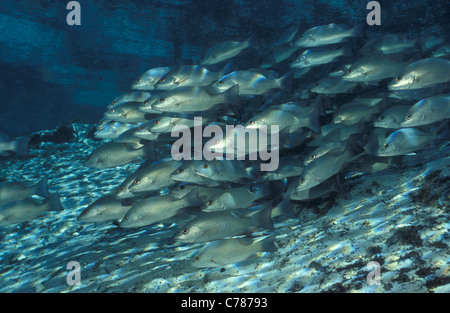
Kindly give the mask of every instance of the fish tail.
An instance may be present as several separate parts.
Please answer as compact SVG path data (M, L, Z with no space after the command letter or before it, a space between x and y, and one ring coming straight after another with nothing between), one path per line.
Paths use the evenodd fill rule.
M272 221L271 217L272 205L267 205L267 206L251 217L253 221L255 226L268 229L270 230L274 230L273 222Z
M49 204L49 211L60 211L64 210L64 209L60 202L59 195L58 193L54 194L50 194L47 199L47 200Z
M29 156L29 145L30 137L23 137L14 141L13 150L15 152L21 155Z
M275 236L273 235L271 235L258 242L260 249L259 249L260 251L269 252L276 252L278 249L274 243Z
M276 80L278 84L279 88L288 93L292 93L293 89L293 77L294 71L289 71L287 74L281 77Z
M260 48L259 42L258 42L256 34L252 34L247 41L248 41L249 48L250 47L251 47L257 50L261 49Z
M360 23L351 29L351 37L355 37L359 38L364 37L364 28L365 24L364 23Z
M41 180L35 185L35 194L36 194L42 197L46 198L50 196L50 194L48 190L48 178L46 177Z

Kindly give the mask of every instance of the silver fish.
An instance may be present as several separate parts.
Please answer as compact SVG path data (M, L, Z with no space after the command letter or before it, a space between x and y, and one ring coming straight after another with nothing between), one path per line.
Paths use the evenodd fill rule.
M196 65L183 65L175 67L162 76L154 86L156 89L167 90L171 90L175 88L184 87L189 87L208 86L210 85L219 79L224 75L230 72L231 65L227 64L224 68L217 72L213 72L209 70L205 67Z
M59 198L57 194L51 194L44 200L43 204L32 199L27 199L14 201L6 203L0 206L0 226L5 226L24 222L32 220L38 217L45 211L59 211L64 210L59 201Z
M91 168L103 169L104 168L109 168L136 162L146 157L156 159L155 151L149 146L143 146L132 143L125 143L109 142L104 144L92 152L85 161L84 165Z
M125 123L121 122L111 121L98 126L96 131L94 134L95 137L99 139L115 139L128 130L129 130L138 126L139 125L138 123L134 124Z
M198 165L195 170L197 174L208 179L220 182L236 182L241 181L252 178L250 174L247 170L245 166L243 161L237 160L217 160L216 159L209 161L201 161Z
M134 91L123 94L116 98L108 105L108 109L127 102L141 102L148 98L152 95L150 92L140 91Z
M425 132L415 128L403 128L398 130L397 130L385 138L376 152L375 155L380 156L393 156L404 155L409 154L422 149L432 144L432 142L436 137L436 133L431 133Z
M136 81L132 83L131 88L137 90L151 90L155 89L154 85L169 71L171 70L171 67L156 67L158 68L153 68L148 70L139 77Z
M411 105L394 105L379 115L375 121L373 122L373 126L377 127L386 128L399 128L403 127L400 124L404 119L408 111L411 107Z
M377 81L388 78L393 78L409 64L411 63L411 60L405 61L400 61L392 56L386 55L371 55L362 58L353 64L346 72L342 77L344 80L356 82L372 82Z
M363 33L363 24L356 25L355 27L351 28L346 25L332 23L332 24L317 26L310 29L303 33L294 43L297 47L315 47L338 43L344 42L351 38L362 37Z
M337 62L339 58L344 57L352 57L352 53L351 48L347 46L342 48L337 49L333 49L325 47L314 48L306 50L301 54L291 63L290 68L308 68L330 63Z
M400 123L400 127L412 127L417 126L426 125L446 119L450 117L450 94L446 94L427 98L420 101L413 105L404 116L404 119Z
M109 196L104 196L96 200L85 209L83 211L77 218L78 221L85 223L99 223L112 221L119 220L124 217L127 212L131 207L134 201L130 201L122 199L116 198L115 196L107 195Z
M220 267L230 264L237 263L247 259L259 252L274 252L278 250L274 243L274 238L272 235L261 240L253 240L249 238L239 238L225 239L211 242L207 244L198 251L193 258L192 265L197 268Z
M170 175L171 178L177 181L191 183L196 184L213 187L220 185L220 183L206 177L199 175L196 171L197 167L204 161L198 160L185 160L181 166Z
M140 171L135 177L134 181L130 184L129 188L130 192L134 193L143 192L147 192L159 190L176 184L176 181L170 177L170 174L177 170L183 163L180 161L176 161L170 158L167 158L153 163Z
M255 35L251 35L247 40L242 41L230 40L219 43L209 48L205 53L200 63L202 65L210 65L219 63L229 59L238 55L245 49L250 48L259 49L259 45L257 39Z
M192 113L210 111L224 111L231 114L236 114L231 108L238 108L240 104L239 93L239 87L237 86L221 92L211 87L181 87L147 99L145 104L138 109L144 112L148 112L148 109L153 110L157 110L162 112L185 113Z
M253 71L234 71L220 78L213 86L219 90L224 91L229 89L236 85L239 85L239 96L253 96L268 93L274 90L282 90L289 93L292 92L293 84L292 80L293 78L293 72L290 72L280 78L274 79L269 78L260 73Z
M20 155L23 155L28 156L29 154L29 145L30 137L22 137L11 141L9 140L0 140L0 156L8 156L9 152L16 153Z
M288 43L284 43L284 44L277 46L276 46L263 56L262 59L260 66L261 68L266 69L271 67L289 58L295 52L300 48Z
M120 222L119 226L123 228L135 228L153 224L157 222L160 222L170 218L180 213L182 210L192 206L198 206L202 202L193 202L192 199L185 198L177 199L169 195L158 195L160 196L151 197L140 200L131 207Z
M311 91L321 94L332 94L347 93L351 93L353 89L358 85L356 82L345 81L342 77L336 76L328 76L321 79L312 86Z
M46 177L37 183L31 186L27 186L22 183L18 182L6 182L0 183L0 205L10 202L18 200L22 200L30 197L34 195L41 196L39 197L47 198L49 195L48 187Z
M409 50L414 50L418 46L418 42L415 40L410 40L406 39L399 35L393 34L388 34L375 38L369 41L360 49L361 53L366 54L371 54L375 53L382 54L392 54L405 52Z
M450 55L450 42L446 42L432 49L432 56L435 57L448 58Z
M204 242L222 239L229 237L251 233L261 228L273 230L273 226L271 218L271 207L267 206L256 213L252 215L247 215L237 210L232 210L209 212L201 212L192 220L182 227L182 230L177 233L173 238L175 240L181 242Z
M437 58L427 58L414 62L409 65L394 78L388 86L389 90L410 90L428 87L438 84L450 81L450 61L448 60Z

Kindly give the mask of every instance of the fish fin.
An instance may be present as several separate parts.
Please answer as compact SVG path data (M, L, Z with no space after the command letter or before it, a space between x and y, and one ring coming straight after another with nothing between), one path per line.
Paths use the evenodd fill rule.
M261 251L268 252L276 252L278 249L274 243L275 235L271 235L258 242L260 244L261 250Z
M261 49L260 48L259 42L258 42L256 34L252 34L248 39L247 42L248 40L249 47L251 47L257 50Z
M230 73L231 71L232 73L232 63L230 62L226 64L219 72L219 76L221 76L221 77L226 75Z
M49 211L60 211L64 210L64 209L60 202L59 195L60 194L56 193L54 194L50 194L46 200L49 202Z
M321 104L320 98L319 98L311 105L315 106L312 109L312 110L308 116L308 128L315 132L313 133L319 134L321 130L319 119Z
M153 141L148 143L147 143L143 146L144 152L145 157L151 160L157 161L158 160L158 156L156 147L156 143Z
M241 114L241 105L239 93L239 85L234 85L234 86L225 91L225 97L230 108L233 113L234 113L235 117L240 118Z
M291 208L291 200L289 196L285 196L275 207L279 207L279 211L283 217L284 216L290 218L294 218L296 217Z
M265 207L255 214L250 217L253 221L255 226L256 226L264 228L271 230L275 230L274 229L273 223L271 217L272 205L266 205Z
M30 137L21 137L23 138L19 138L14 141L13 150L15 152L21 155L29 156L29 145Z
M48 177L46 177L42 179L35 185L35 190L36 194L42 197L46 198L50 196L50 194L48 190Z
M293 91L293 77L294 71L289 71L287 74L281 77L276 80L278 82L279 88L288 93L292 93Z

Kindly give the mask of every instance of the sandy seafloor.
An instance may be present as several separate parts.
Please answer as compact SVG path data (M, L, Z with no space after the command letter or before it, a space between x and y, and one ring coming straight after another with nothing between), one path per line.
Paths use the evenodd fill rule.
M449 203L450 151L449 142L418 152L416 156L406 156L402 164L376 173L365 174L349 179L346 183L350 190L330 200L317 201L318 206L333 204L324 215L320 209L302 208L300 201L293 204L299 218L282 220L274 218L277 252L260 254L237 265L230 265L223 268L199 269L190 266L190 257L204 244L167 244L166 240L179 228L175 225L157 225L135 229L122 229L111 223L101 224L82 224L75 219L88 205L101 196L107 194L137 168L140 164L131 164L111 169L97 170L84 167L83 162L89 153L103 143L85 138L90 125L74 124L79 135L68 144L41 143L39 149L31 149L29 158L14 157L0 160L0 179L34 183L48 175L50 192L59 192L65 211L47 213L32 221L0 229L0 292L450 292L450 214ZM67 265L72 260L81 264L81 284L70 286L66 283ZM370 260L380 263L380 285L367 284L367 276L373 268L366 268Z

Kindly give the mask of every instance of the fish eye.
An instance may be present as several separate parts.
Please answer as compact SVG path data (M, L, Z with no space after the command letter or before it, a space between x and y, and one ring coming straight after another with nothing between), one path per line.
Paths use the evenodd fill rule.
M223 84L223 81L218 81L217 84L219 85Z
M116 104L117 103L115 99L112 103L112 104Z
M305 181L304 177L303 179L302 177L299 181L299 184L303 184Z
M300 36L299 39L300 40L304 38L303 36Z
M104 130L104 127L100 127L99 130L102 131Z
M384 120L384 116L382 114L380 117L380 120Z
M120 189L121 191L125 191L126 187L125 189L125 186L121 186Z
M386 149L387 149L389 145L388 144L384 144L383 148Z
M405 116L406 121L407 120L411 119L411 114L409 114Z
M128 220L128 216L126 216L122 219L125 221Z
M209 206L211 206L213 203L213 201L208 201L207 204Z
M140 77L137 81L138 83L142 81Z
M182 232L183 234L187 234L189 231L189 229L183 229Z
M208 164L204 163L206 164L203 164L203 168L205 169L208 168Z
M201 258L198 256L196 256L195 259L197 261Z
M314 159L316 158L316 155L310 155L312 156L309 158Z
M140 126L139 125L138 130L143 130L143 128L144 127Z
M165 80L165 78L161 78L160 81L160 82L164 82Z
M256 123L254 121L250 121L249 124L250 125L254 125Z
M112 113L116 111L114 109L110 109L111 114Z
M347 74L351 74L352 73L352 69L349 69L347 72Z
M157 120L153 123L156 125L158 125L160 121L158 120Z
M160 98L158 101L161 103L162 102L164 102L164 98Z
M139 184L140 182L140 180L135 180L134 182L135 184Z
M146 105L148 104L148 101L144 101L143 104Z
M180 190L184 190L185 186L183 185L179 187Z
M182 173L184 170L180 168L180 169L177 170L177 173Z
M403 77L402 76L398 76L396 79L396 81L401 81Z

